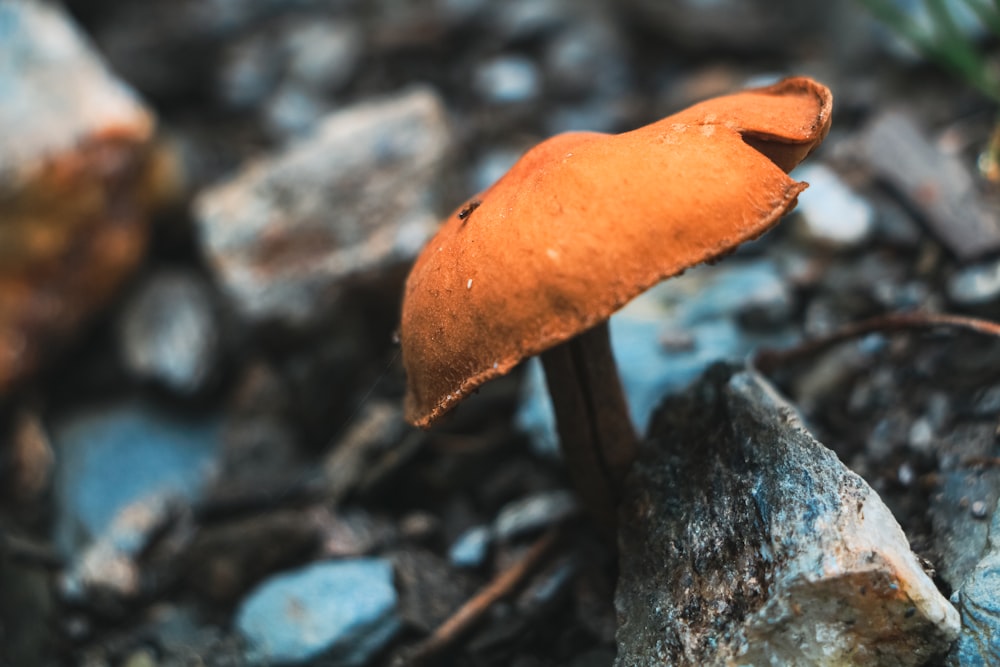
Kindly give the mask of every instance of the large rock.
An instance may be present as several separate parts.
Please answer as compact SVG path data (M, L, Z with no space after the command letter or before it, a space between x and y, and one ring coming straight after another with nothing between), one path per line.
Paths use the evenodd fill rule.
M55 479L55 538L57 546L66 557L76 555L90 542L111 535L128 535L145 530L148 524L141 515L162 513L156 509L166 497L193 500L200 496L215 459L218 446L219 423L213 418L182 418L137 402L127 402L82 411L57 420L52 430L57 460ZM130 537L113 540L118 543L136 541ZM132 519L120 517L126 510L132 514Z
M377 102L368 102L330 115L314 135L277 154L252 163L230 181L210 189L197 198L196 213L202 244L218 278L240 311L250 319L306 324L327 314L347 278L382 269L415 256L438 222L429 205L434 180L450 141L443 105L431 90L420 88Z
M806 432L792 409L762 379L750 372L717 365L686 393L666 402L654 417L648 439L628 483L620 528L621 578L616 597L619 619L617 665L919 665L944 652L958 633L958 615L921 568L896 521L872 489Z
M157 173L149 153L154 124L153 117L129 89L111 76L78 29L55 4L30 0L0 0L0 125L4 130L0 135L0 395L37 367L53 342L71 335L94 309L103 305L141 256L147 236L146 215Z

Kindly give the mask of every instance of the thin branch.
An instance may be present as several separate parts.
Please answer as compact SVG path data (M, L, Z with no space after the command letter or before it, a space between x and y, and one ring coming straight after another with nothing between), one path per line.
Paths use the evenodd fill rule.
M516 591L525 580L540 567L557 543L558 529L551 529L536 541L525 555L512 566L500 573L485 587L463 605L428 637L397 658L393 664L398 665L418 666L426 664L450 648L470 629L479 622L493 604Z
M858 322L848 324L833 332L824 336L806 340L791 348L783 350L763 349L758 351L751 360L752 365L764 373L768 373L787 363L822 352L839 343L873 333L887 333L908 330L919 330L949 327L1000 338L1000 324L988 320L958 315L922 312L908 312L885 314Z

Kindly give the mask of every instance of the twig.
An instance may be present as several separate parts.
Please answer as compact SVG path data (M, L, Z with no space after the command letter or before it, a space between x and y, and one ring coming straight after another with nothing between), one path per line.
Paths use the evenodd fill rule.
M551 529L538 539L521 559L495 577L488 585L467 601L428 637L394 660L394 666L415 666L427 664L454 644L473 626L478 623L493 604L512 593L541 565L557 543L558 529Z
M886 314L846 325L835 331L822 337L806 340L794 347L784 350L762 349L752 357L751 364L761 372L768 373L787 363L821 352L841 342L872 333L884 333L945 327L957 328L976 333L1000 338L1000 324L988 320L958 315L922 312Z

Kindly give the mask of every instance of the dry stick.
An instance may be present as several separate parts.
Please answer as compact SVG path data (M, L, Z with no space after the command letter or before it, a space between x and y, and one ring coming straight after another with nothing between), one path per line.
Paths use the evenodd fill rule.
M528 576L537 569L557 543L558 529L551 529L536 541L525 555L512 566L502 572L463 605L428 637L413 648L396 664L421 665L439 655L450 647L468 630L479 621L493 604L515 591Z
M821 352L843 341L873 333L880 333L941 327L953 327L989 336L1000 337L1000 324L987 320L964 316L922 312L886 314L846 325L827 335L804 341L794 347L783 350L760 350L752 357L751 364L761 372L768 373L785 363Z

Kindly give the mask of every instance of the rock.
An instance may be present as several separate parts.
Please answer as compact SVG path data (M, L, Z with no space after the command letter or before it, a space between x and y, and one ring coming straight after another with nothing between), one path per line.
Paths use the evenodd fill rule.
M197 497L203 486L217 450L218 423L210 418L190 419L173 416L142 403L127 402L87 410L55 421L53 436L57 464L55 475L56 544L64 554L71 556L90 541L102 536L122 510L138 502L168 494L178 498L190 500Z
M302 139L314 131L328 110L328 106L307 88L294 82L289 82L277 89L274 95L266 102L262 111L264 124L271 134L280 140Z
M142 592L140 567L137 561L153 536L164 526L173 513L170 492L142 497L122 508L116 513L110 524L93 542L82 550L62 577L60 583L62 594L70 600L95 602L110 598L113 602L122 599L135 598Z
M993 519L989 531L989 539L985 555L978 563L964 582L956 597L962 621L962 632L947 660L948 667L985 667L996 664L1000 658L1000 599L997 594L1000 589L1000 512L995 511L996 505L991 505Z
M250 644L246 658L250 664L300 664L323 656L325 665L350 667L363 665L375 653L386 645L402 626L396 613L397 597L393 584L393 573L391 563L378 559L357 559L344 561L319 562L297 570L276 575L263 583L244 600L236 614L235 625Z
M578 21L569 25L549 42L545 51L543 62L546 74L547 89L563 97L576 97L597 96L610 107L613 97L625 94L630 86L632 73L627 64L627 53L620 35L615 29L615 23L607 17L602 16L588 21Z
M153 275L140 286L126 304L118 324L120 349L127 367L136 376L154 381L182 395L192 395L203 389L217 372L222 334L220 318L209 285L199 276L188 271L168 270Z
M820 163L813 163L796 168L795 178L809 183L808 196L802 197L797 208L799 225L798 229L809 241L838 248L851 248L860 246L870 239L874 230L875 212L873 207L863 198L853 192L834 171Z
M579 514L580 508L574 494L564 489L536 494L510 502L500 511L494 522L493 533L498 541L508 541L523 534L546 528Z
M345 278L380 270L413 257L435 228L437 220L429 206L433 183L450 140L443 107L437 96L427 89L415 89L381 101L361 104L327 116L314 135L277 154L250 164L228 182L204 191L194 205L202 247L220 282L240 312L252 320L274 319L304 325L329 316L329 308L339 295Z
M975 567L987 547L991 529L988 515L982 512L987 508L991 513L1000 498L1000 470L989 468L983 470L963 468L940 473L941 479L937 492L931 495L929 512L932 528L932 540L935 552L941 556L935 564L942 579L955 590L959 588Z
M873 172L902 195L911 206L918 210L939 240L961 260L973 259L1000 249L1000 226L979 194L972 174L965 164L954 155L946 153L933 143L906 112L888 111L877 115L860 134L857 152Z
M485 20L491 31L508 42L527 40L556 31L567 22L571 4L565 0L510 0L501 5L495 3L491 4ZM581 3L577 2L573 9L579 11Z
M987 262L963 267L950 277L946 287L949 298L956 304L962 306L977 306L1000 300L1000 259Z
M612 347L634 423L640 432L644 431L654 409L664 396L681 389L693 381L712 363L719 360L741 358L761 344L780 345L790 340L790 333L783 327L794 307L793 296L787 284L772 261L740 261L733 259L723 264L698 267L683 275L661 283L632 301L610 319ZM531 359L523 398L517 417L518 426L530 435L533 445L540 454L554 455L558 448L551 408L540 363Z
M870 487L807 433L792 408L753 372L718 365L682 395L667 400L653 418L648 437L628 481L620 517L620 579L616 597L619 620L617 665L836 665L849 664L920 665L946 650L958 633L958 614L924 573L893 516Z
M475 526L462 533L454 542L449 550L449 561L453 566L461 568L478 568L484 564L489 551L489 547L492 540L492 530L487 526Z
M131 90L112 77L79 30L56 4L31 0L1 0L0 5L0 126L8 128L0 139L0 395L41 364L51 347L72 335L93 312L105 304L142 256L147 236L147 213L156 189L168 186L152 157L153 117Z
M536 98L540 90L540 76L537 68L533 61L523 56L507 55L485 62L478 66L474 74L475 87L485 101L497 104L505 104L526 103Z
M313 18L299 23L292 24L284 36L288 58L288 76L315 92L324 94L338 91L354 76L363 56L364 42L360 26L348 21L320 20Z

